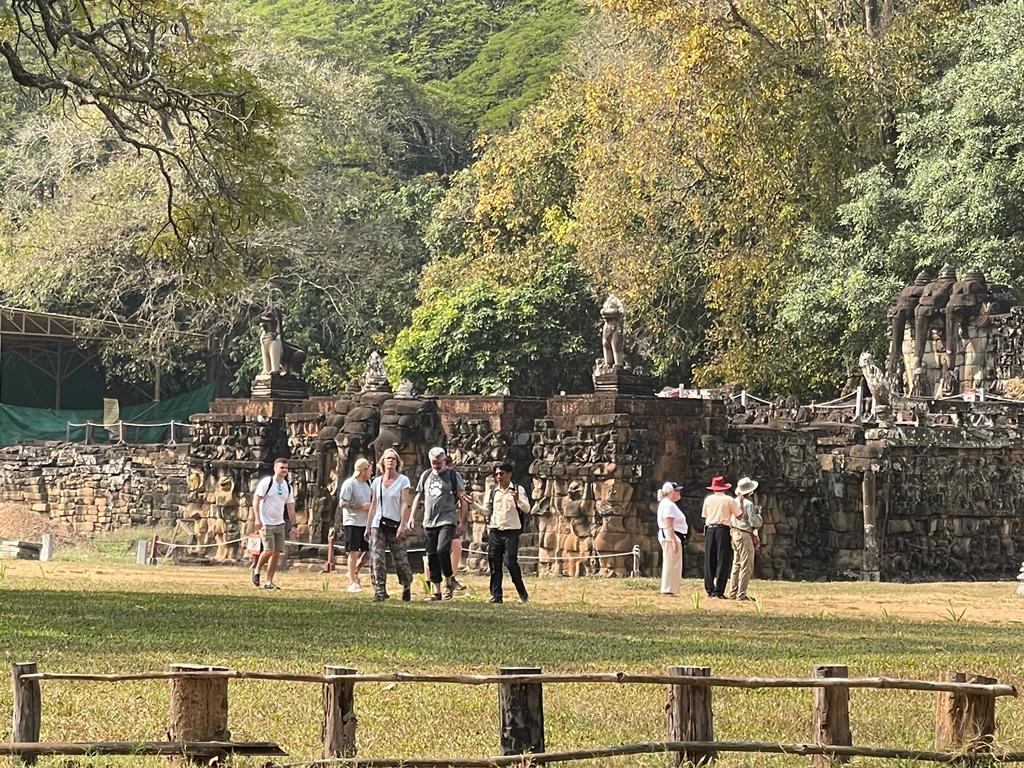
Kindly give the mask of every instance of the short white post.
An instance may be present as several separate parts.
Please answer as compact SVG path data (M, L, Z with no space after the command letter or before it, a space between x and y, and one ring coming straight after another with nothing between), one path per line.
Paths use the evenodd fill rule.
M631 574L631 578L638 578L640 575L640 549L639 545L634 545L632 549L633 566Z
M53 535L50 533L43 533L41 537L41 545L40 556L39 558L41 562L48 562L52 559L53 545Z
M864 384L862 380L858 385L856 393L856 399L854 419L855 421L859 421L863 415L864 403Z
M1021 568L1019 573L1017 577L1019 583L1016 592L1017 596L1024 597L1024 561L1022 561Z
M136 565L150 565L149 550L150 541L146 539L137 540L136 555Z
M747 405L747 392L744 388L741 392L740 397L741 406L746 409Z

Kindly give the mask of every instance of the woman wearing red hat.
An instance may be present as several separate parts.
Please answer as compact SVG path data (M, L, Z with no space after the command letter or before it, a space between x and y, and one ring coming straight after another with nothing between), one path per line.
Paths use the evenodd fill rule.
M722 476L715 476L707 489L713 492L704 499L701 515L705 521L705 591L709 597L724 599L732 567L732 550L730 536L730 526L733 516L739 514L739 508L734 498L724 493L732 487Z

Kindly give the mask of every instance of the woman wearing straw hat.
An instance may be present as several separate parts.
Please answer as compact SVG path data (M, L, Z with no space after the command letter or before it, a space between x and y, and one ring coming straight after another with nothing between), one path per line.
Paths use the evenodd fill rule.
M735 493L738 509L731 521L730 536L733 555L733 564L726 594L727 598L743 601L753 600L746 592L752 573L757 540L757 528L760 522L759 513L750 498L758 486L757 481L745 476L737 482Z
M713 492L704 499L701 516L705 519L705 590L709 597L724 599L732 564L732 552L730 540L731 519L739 510L735 499L724 493L733 486L722 476L715 476L707 489Z
M663 551L662 568L661 595L671 596L679 591L682 572L682 553L688 531L686 519L676 503L680 498L680 487L671 482L665 482L658 493L659 504L657 514L659 542Z

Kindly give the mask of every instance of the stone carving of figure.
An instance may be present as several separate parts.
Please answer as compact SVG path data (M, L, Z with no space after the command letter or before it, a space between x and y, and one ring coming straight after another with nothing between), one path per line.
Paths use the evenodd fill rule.
M601 309L601 316L603 321L602 336L603 358L603 366L608 369L615 368L623 368L625 364L624 343L624 328L625 310L623 304L614 294L610 294L605 301Z
M362 391L377 391L390 389L390 387L385 368L382 356L374 349L369 356L363 376L362 387Z
M575 480L570 483L562 503L561 518L568 523L568 532L560 534L558 546L562 556L566 559L566 565L561 571L574 576L586 575L591 571L592 541L591 521L588 512L589 502L584 500L584 486L580 481Z
M282 313L275 307L269 305L259 317L258 322L262 329L261 338L261 346L263 369L262 374L298 375L306 358L306 351L287 343L285 336Z
M946 309L946 321L945 326L947 358L946 373L947 383L946 394L956 394L959 390L959 372L957 366L961 335L968 341L969 324L979 316L991 297L985 277L979 268L973 266L963 277L952 286ZM980 374L984 368L984 353L974 342L970 351L973 365L969 366L972 370L971 375L965 378L969 379L973 377L973 369L977 368ZM977 359L979 350L982 351L981 361ZM965 344L965 357L967 357L967 345Z
M890 349L885 371L891 375L898 371L903 357L903 347L906 328L909 322L912 338L914 334L914 315L920 299L931 278L927 271L921 271L913 282L902 290L889 312L890 322Z
M880 368L871 354L863 351L859 359L859 366L871 393L876 415L881 419L888 415L891 404L890 388L884 372Z
M925 375L923 360L926 343L929 337L930 325L935 324L944 329L942 318L956 279L955 269L949 264L945 264L934 281L925 286L915 311L915 324L914 335L915 339L913 374L915 378L915 394L930 396L930 392L921 391L922 379Z

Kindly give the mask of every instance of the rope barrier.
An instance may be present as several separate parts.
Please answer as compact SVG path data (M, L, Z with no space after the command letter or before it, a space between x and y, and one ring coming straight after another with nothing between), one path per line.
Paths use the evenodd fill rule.
M75 427L97 427L105 429L110 429L120 427L135 427L142 428L175 426L189 429L193 429L196 425L186 422L178 421L174 421L154 423L140 423L124 421L120 421L111 423L101 423L89 421L79 423L68 421L66 426Z
M856 390L829 401L825 401L824 403L816 404L815 407L825 407L840 403L851 398L856 399L857 394Z
M579 556L570 556L562 555L549 557L531 556L519 555L518 560L540 561L551 562L555 560L566 561L588 561L595 560L612 559L631 556L635 554L633 551L622 553L616 553L601 555ZM466 551L471 554L486 555L488 551L469 547Z
M159 545L168 547L172 551L178 548L212 548L230 545L245 541L247 537L243 537L221 543L204 544L192 543L180 543L163 541L158 539L156 543Z

